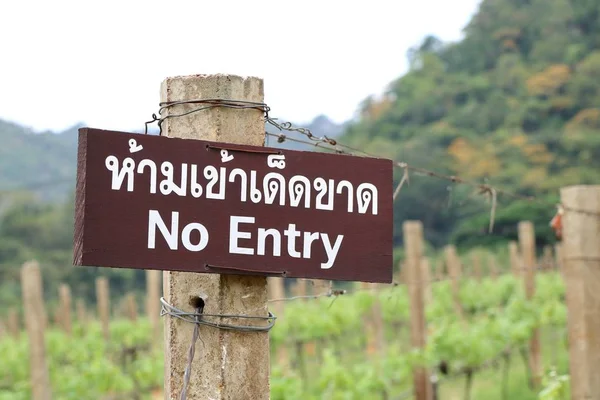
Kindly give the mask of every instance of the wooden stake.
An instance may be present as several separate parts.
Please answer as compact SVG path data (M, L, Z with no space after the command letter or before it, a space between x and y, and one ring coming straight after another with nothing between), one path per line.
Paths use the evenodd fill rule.
M137 321L137 305L136 301L135 296L133 293L129 293L126 298L126 304L127 316L130 321L135 322Z
M162 341L159 341L161 330L160 319L160 296L161 290L160 286L161 276L161 271L157 270L146 270L146 291L147 295L146 304L146 313L151 323L153 334L153 343L161 346Z
M522 266L517 242L512 240L509 244L509 255L511 270L514 276L518 277L522 276Z
M20 334L20 330L19 315L16 308L13 307L9 309L8 314L8 330L10 335L14 338L18 338Z
M384 334L383 327L383 318L380 301L377 297L377 292L378 284L365 282L361 282L357 285L360 290L366 291L374 298L372 306L370 310L364 317L364 322L366 337L366 350L367 356L374 358L381 355L383 351Z
M563 255L562 244L560 243L556 243L554 248L555 258L555 270L562 274L564 269Z
M436 281L442 281L446 278L447 274L446 268L445 265L444 258L440 256L437 260L436 264L435 273L435 277Z
M431 277L430 262L427 257L423 257L421 262L422 282L424 294L424 305L431 304L433 298L432 294L431 281Z
M76 307L77 319L78 323L83 327L87 325L87 320L85 303L84 303L83 299L77 299L76 303Z
M414 348L424 348L426 344L426 326L424 301L423 268L423 228L421 222L417 221L406 221L403 225L403 230L406 253L406 265L408 269L408 282L410 305L411 343ZM413 374L413 385L416 400L432 400L432 389L428 371L424 368L415 368Z
M518 226L519 243L523 260L523 273L526 295L527 299L532 299L535 294L535 278L537 266L535 250L535 236L533 223L526 221L521 221ZM535 328L530 341L530 353L529 357L530 367L532 374L532 384L537 389L541 384L541 359L540 338L539 329Z
M268 279L268 296L270 300L285 299L285 287L283 278L272 277ZM277 364L285 371L289 371L289 354L287 350L286 343L283 343L276 349L277 353ZM270 306L272 309L275 316L279 318L284 318L285 301L273 301Z
M456 248L451 245L447 245L444 250L446 259L446 263L448 270L448 275L450 279L451 283L453 298L454 306L456 311L460 318L464 320L465 316L460 299L460 282L462 278L462 268L461 263L456 253Z
M481 282L482 278L482 272L481 259L478 253L472 253L471 258L472 266L475 279L479 282Z
M69 336L73 335L72 334L72 319L71 312L72 304L71 295L71 291L69 286L65 284L61 284L59 288L60 310L57 311L60 316L60 324L65 333Z
M302 297L307 296L307 281L304 279L297 279L293 288L294 296ZM307 299L301 299L301 301L305 301Z
M109 285L108 279L104 277L100 277L96 279L96 288L97 300L98 314L100 319L103 335L107 342L110 338L110 330L109 326L110 310Z
M543 270L547 272L553 269L554 257L552 249L552 247L548 245L543 248L543 253L542 262Z
M265 400L269 399L269 333L251 333L231 331L200 327L203 344L202 356L196 356L192 365L190 384L187 393L188 400L203 399L242 399ZM267 286L266 277L230 275L200 274L177 272L164 272L164 294L167 301L179 309L193 310L189 304L189 299L202 293L207 295L204 313L267 316ZM256 109L238 109L221 107L209 109L163 120L163 135L167 137L210 140L210 141L263 146L265 141L265 125L263 112ZM251 77L245 78L232 75L194 75L168 78L161 85L161 102L180 101L203 98L216 98L264 102L263 80ZM179 398L193 330L193 326L176 318L166 318L165 323L165 399ZM198 104L180 104L165 110L164 116L183 113L198 108Z
M495 280L498 278L498 270L496 258L494 255L490 254L489 256L488 254L488 264L489 274L492 279Z
M600 333L600 248L599 244L600 222L600 186L582 185L561 188L561 202L564 206L562 256L566 286L566 296L568 312L569 356L571 383L571 396L572 400L597 399L600 393Z
M22 292L25 315L25 323L29 340L29 351L32 394L32 400L50 400L52 397L48 368L46 358L46 352L44 334L44 308L42 280L39 268L38 262L28 262L23 267L21 272Z

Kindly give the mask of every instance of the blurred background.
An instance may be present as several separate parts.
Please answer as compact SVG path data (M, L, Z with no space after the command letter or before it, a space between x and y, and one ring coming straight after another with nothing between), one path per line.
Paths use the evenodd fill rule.
M288 2L122 1L84 2L23 0L2 5L3 60L0 65L0 321L0 396L2 400L31 398L26 335L21 331L23 311L20 278L22 264L30 260L39 261L49 322L47 338L52 388L55 398L148 398L162 395L162 351L153 347L152 322L145 316L148 279L144 270L72 267L73 224L77 129L84 126L140 133L159 105L159 84L168 76L202 73L230 73L265 78L265 101L271 108L271 116L372 154L515 193L519 198L497 194L493 231L489 233L492 193L413 171L394 206L394 264L400 284L404 257L402 223L408 220L421 220L433 281L427 307L430 346L415 353L410 341L408 292L403 284L393 289L336 283L332 287L349 290L343 297L320 296L316 283L286 280L284 297L314 295L318 298L283 301L282 316L272 334L272 399L389 399L412 398L412 369L425 365L437 376L449 376L438 388L438 399L501 399L569 398L565 295L555 232L550 225L562 186L600 182L600 0L513 0L321 2ZM509 255L509 242L518 240L517 225L522 221L533 222L539 274L535 299L525 295L519 267ZM455 245L466 276L458 294L468 316L466 328L453 305L444 246ZM81 320L73 323L81 348L74 350L65 333L58 287L68 284L75 317L75 302L81 303ZM96 310L98 277L108 278L110 289L112 342L105 343ZM541 361L539 382L529 367L527 344L536 330L541 330ZM363 321L377 309L383 324L375 347ZM320 151L303 143L276 143L271 136L265 144L301 150ZM313 320L285 319L291 315L321 315ZM123 356L124 349L135 349L133 359ZM397 170L393 184L398 185L404 171Z

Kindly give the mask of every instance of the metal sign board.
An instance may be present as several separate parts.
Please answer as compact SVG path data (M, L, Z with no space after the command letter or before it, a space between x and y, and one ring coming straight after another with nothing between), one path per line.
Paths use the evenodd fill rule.
M390 160L182 139L82 128L79 132L74 247L74 265L81 265L217 273L243 274L388 283L392 281L392 164Z

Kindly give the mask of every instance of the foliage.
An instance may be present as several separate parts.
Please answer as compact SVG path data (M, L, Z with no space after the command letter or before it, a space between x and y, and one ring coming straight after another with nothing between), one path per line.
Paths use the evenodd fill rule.
M491 204L489 200L471 190L443 181L416 176L403 188L394 210L396 244L402 243L401 220L418 219L424 223L426 236L436 247L451 242L467 247L486 245L500 236L504 241L515 239L516 220L533 220L540 233L540 245L551 243L553 239L547 227L558 198L558 189L566 185L599 183L597 171L600 166L600 63L599 38L598 1L540 0L523 1L507 0L483 0L478 11L466 27L464 40L456 43L444 43L431 35L408 52L410 72L393 81L377 102L371 97L361 105L357 118L347 129L339 141L389 157L441 172L504 188L525 196L535 196L539 202L527 204L499 194L493 240L487 233ZM394 181L398 183L402 175L400 170Z
M451 287L447 281L432 285L432 301L427 308L428 334L427 346L421 351L411 349L408 340L408 292L404 286L374 291L366 290L344 295L336 299L326 298L288 303L271 333L272 360L278 360L277 352L284 347L291 356L291 366L273 364L271 370L271 399L333 399L400 398L411 391L411 376L414 368L426 366L432 371L440 370L443 378L451 379L461 378L465 371L482 368L505 354L505 350L515 350L527 343L534 327L564 327L566 320L563 283L559 275L549 273L538 275L536 298L526 302L519 280L511 276L502 276L497 280L485 279L481 282L466 280L461 284L460 300L468 316L464 324L452 306ZM72 338L52 327L46 334L46 349L53 395L62 399L101 398L126 398L149 399L151 393L162 387L163 373L162 349L152 347L149 320L139 319L135 323L121 320L111 321L111 342L104 341L99 324L75 325ZM23 334L18 338L0 337L0 399L30 399L27 337ZM373 323L374 305L379 307L383 319L385 351L370 352L368 344L368 326ZM546 377L544 396L563 392L565 379L554 374Z
M141 320L134 326L129 321L114 321L111 325L111 340L109 345L103 338L99 325L95 323L88 326L76 326L73 339L69 338L62 332L53 329L46 333L46 351L53 396L62 399L102 398L107 395L117 395L141 399L150 397L132 397L132 393L149 393L152 389L162 387L163 373L163 365L162 354L151 350L150 333L152 331L147 320ZM19 339L6 338L0 341L0 352L4 360L0 365L0 399L27 399L31 398L28 356L28 346L25 334Z

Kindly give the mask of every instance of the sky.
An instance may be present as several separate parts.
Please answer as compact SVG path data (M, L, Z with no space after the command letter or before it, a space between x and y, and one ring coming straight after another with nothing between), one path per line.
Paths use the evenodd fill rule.
M322 113L339 123L352 118L360 102L368 96L382 93L390 82L407 72L406 51L431 33L446 41L456 41L462 37L462 30L477 9L480 0L403 0L335 1L331 0L275 1L212 0L208 1L149 0L141 1L128 0L76 1L19 0L3 3L0 30L2 49L0 67L0 119L16 122L38 130L61 131L80 122L90 127L118 130L139 130L158 108L160 83L168 76L222 73L264 78L265 100L271 108L271 116L297 123L308 122Z

